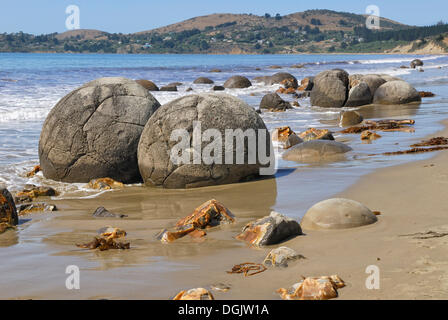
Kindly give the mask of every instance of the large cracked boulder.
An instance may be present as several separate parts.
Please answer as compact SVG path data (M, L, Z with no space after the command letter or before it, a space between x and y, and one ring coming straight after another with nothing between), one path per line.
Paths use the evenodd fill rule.
M366 105L371 103L373 99L369 86L364 82L360 82L360 83L350 89L347 102L345 103L345 107L356 107Z
M381 104L394 105L405 104L415 102L421 102L421 97L418 91L408 83L404 81L389 81L384 84L377 89L375 93L373 102L376 104Z
M137 161L137 148L140 136L147 121L160 105L158 101L143 87L132 80L124 78L101 78L90 82L75 90L60 100L50 112L45 121L42 130L39 143L39 153L40 163L44 176L50 179L67 182L88 182L93 179L107 177L125 183L133 183L141 181Z
M301 222L302 227L309 230L328 229L342 229L353 228L368 225L376 222L377 218L375 214L363 204L353 200L338 198L334 198L317 203L307 211Z
M314 79L314 85L311 94L311 103L313 106L317 106L325 108L339 108L343 107L348 97L349 74L345 71L340 69L334 69L321 72Z
M363 76L360 80L360 81L365 82L368 86L370 90L372 96L372 98L378 88L382 85L388 81L389 80L384 79L382 76L374 74L370 74Z
M247 159L263 145L268 155L271 145L269 137L259 141L258 136L258 131L267 129L264 122L254 109L238 98L222 93L203 93L182 97L163 105L151 118L146 125L141 137L138 149L138 161L141 175L147 186L161 186L165 188L190 188L235 183L252 179L258 177L261 166L258 157ZM226 130L238 130L242 133L254 134L250 144L246 143L240 143L242 135L237 139L231 137L226 139ZM192 155L199 153L194 151L194 146L200 146L202 155L197 162ZM207 129L213 129L214 135L206 138L205 134L213 132ZM199 137L193 133L195 123L197 125L195 132L199 133ZM233 159L229 162L225 160L226 156ZM201 132L204 138L200 142Z
M243 76L240 76L236 75L238 76L233 76L226 81L223 86L226 88L247 88L252 86L252 84L250 81L250 80Z

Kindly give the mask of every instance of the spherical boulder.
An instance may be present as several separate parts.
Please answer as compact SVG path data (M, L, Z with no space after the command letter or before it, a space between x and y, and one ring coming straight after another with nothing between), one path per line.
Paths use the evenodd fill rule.
M42 130L39 143L39 155L41 168L45 177L50 179L67 182L88 182L93 179L107 177L125 183L132 183L141 181L137 161L137 148L140 136L147 121L160 105L158 101L144 88L133 80L122 78L101 78L85 84L62 98L50 112L45 121Z
M391 81L387 82L378 88L375 93L373 102L376 104L383 104L394 105L405 104L413 102L420 102L421 98L417 90L408 83L404 81Z
M279 111L284 111L287 109L292 109L291 104L288 102L284 100L276 93L272 93L265 95L262 99L260 103L260 109L267 109Z
M192 83L197 84L213 84L214 82L214 81L208 78L204 77L200 77L198 78Z
M138 162L141 175L147 186L161 186L165 188L191 188L215 185L235 183L252 179L257 177L262 166L256 154L255 159L250 156L262 146L269 152L271 143L268 133L265 139L258 139L258 133L261 129L267 133L264 122L254 109L241 100L233 96L222 93L203 93L181 97L164 105L151 117L146 125L141 137L138 148ZM247 132L248 140L252 143L239 144L240 139L234 139L232 134L238 131L243 135ZM197 154L203 154L198 160ZM213 135L207 137L207 132ZM202 153L197 151L199 146ZM231 157L230 161L225 160Z
M360 82L360 83L350 89L347 102L345 103L345 107L356 107L366 105L371 103L373 99L373 97L370 90L368 85L364 82Z
M268 85L279 84L284 84L286 89L290 87L296 89L298 88L298 82L297 80L292 74L284 72L280 72L273 75L268 78L267 83Z
M388 81L389 80L387 80L381 76L374 74L370 74L363 76L360 80L360 82L365 82L368 86L371 94L373 98L373 96L378 88L382 85Z
M313 230L325 229L329 230L334 229L343 229L359 227L375 223L377 219L376 215L368 208L359 202L347 199L338 198L334 198L317 203L309 209L301 221L301 225L304 229Z
M308 163L324 161L329 161L336 160L343 156L346 153L353 149L342 143L330 140L313 140L311 141L304 142L293 147L283 154L283 158L284 160Z
M157 85L153 82L148 80L144 80L143 79L139 80L136 80L137 83L141 85L146 89L150 91L159 91L159 89Z
M327 108L339 108L343 107L348 97L349 74L343 70L337 69L332 70L328 70L320 73L314 78L314 85L311 94L311 105Z
M252 84L248 78L241 76L233 76L227 80L224 84L223 86L226 88L247 88L252 86Z
M415 69L417 67L423 66L424 64L422 60L418 59L414 59L412 62L411 60L410 67Z

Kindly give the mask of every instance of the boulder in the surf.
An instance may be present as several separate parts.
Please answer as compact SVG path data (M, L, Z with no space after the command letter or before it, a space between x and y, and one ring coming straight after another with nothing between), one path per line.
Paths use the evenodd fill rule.
M339 108L343 107L348 97L349 74L345 71L340 69L334 69L321 72L314 79L314 85L311 94L311 103L313 106L317 106L325 108Z
M233 76L226 81L223 86L226 88L230 89L231 88L247 88L252 86L252 84L249 79L243 76L240 76L236 75L238 76Z
M373 103L378 104L397 105L410 103L415 102L421 102L421 98L419 92L413 87L408 83L404 81L391 81L387 82L378 88L375 93Z

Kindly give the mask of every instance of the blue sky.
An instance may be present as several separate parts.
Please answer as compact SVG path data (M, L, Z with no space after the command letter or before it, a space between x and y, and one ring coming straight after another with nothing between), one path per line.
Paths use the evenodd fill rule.
M274 14L279 13L283 15L309 9L327 9L357 13L364 13L368 5L377 5L380 9L380 15L403 23L414 25L426 25L433 24L441 20L448 21L448 0L355 0L346 1L324 0L302 1L298 0L288 1L258 0L226 0L222 1L206 0L167 0L163 1L155 0L84 0L3 0L1 5L0 18L0 32L16 32L20 31L37 34L65 31L66 7L72 4L78 5L80 9L81 28L88 29L98 29L103 31L129 33L146 30L173 23L196 16L214 13L251 13L261 15L268 13Z

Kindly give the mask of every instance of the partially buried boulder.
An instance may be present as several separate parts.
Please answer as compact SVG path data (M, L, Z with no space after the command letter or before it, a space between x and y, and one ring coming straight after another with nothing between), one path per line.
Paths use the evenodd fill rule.
M348 199L336 198L323 201L318 203L308 210L301 222L302 227L309 230L328 229L342 229L353 228L367 225L377 222L377 217L373 212L361 203Z
M198 78L192 83L197 84L213 84L214 82L214 81L208 78L204 77L200 77Z
M358 112L354 111L345 111L340 114L339 119L339 126L343 127L347 127L356 125L362 122L363 118Z
M389 80L387 80L382 76L374 74L370 74L362 76L359 82L363 82L367 84L370 90L371 95L373 100L373 97L375 93L378 88Z
M360 83L350 89L348 99L346 103L345 102L345 107L356 107L369 104L372 102L373 98L370 90L368 85L364 82L360 82Z
M302 231L298 222L279 213L273 211L270 215L250 223L245 226L240 234L236 236L236 239L241 240L253 245L258 246L273 245L298 235L302 235Z
M148 80L143 80L137 80L135 81L149 91L159 91L159 89L157 85L153 82Z
M376 104L383 104L394 105L405 104L415 102L421 102L421 98L419 92L413 87L408 83L404 81L391 81L386 83L379 87L375 93L373 102Z
M284 111L287 109L292 109L291 104L282 99L277 93L271 93L266 95L265 95L262 99L260 103L260 109L264 109L275 110Z
M283 154L283 159L290 161L305 162L312 162L329 161L336 160L343 157L345 153L346 153L352 150L349 146L339 142L327 140L314 140L299 144L293 147Z
M44 176L50 179L67 182L87 182L95 178L108 177L127 183L131 183L141 181L137 163L137 146L143 128L147 121L160 105L158 101L144 88L132 80L121 78L101 78L88 83L75 90L60 100L56 106L51 110L43 126L39 143L39 153L40 163Z
M270 150L270 139L260 139L258 131L267 130L263 121L254 109L238 98L222 93L201 93L180 98L163 105L146 124L138 148L138 161L141 175L146 185L170 188L190 188L233 183L250 180L259 176L259 171L262 166L254 152L264 144L265 150ZM207 132L212 133L213 142L193 140L201 146L202 158L193 162L192 140L197 138L193 138L193 126L200 123L201 128L196 127L195 133ZM226 139L226 130L230 131L248 133L251 143L239 144L240 138L235 142L233 137ZM231 164L224 160L232 158ZM173 131L177 135L172 138ZM243 160L236 163L235 159ZM226 149L227 142L230 147Z
M170 84L166 85L160 88L160 91L177 92L178 91L177 86L176 84Z
M233 76L227 80L224 84L223 86L226 88L247 88L252 86L252 84L248 78L241 76Z
M348 73L343 70L337 69L320 72L314 79L314 85L311 94L311 105L327 108L340 108L344 106L348 96L348 90L349 78Z

